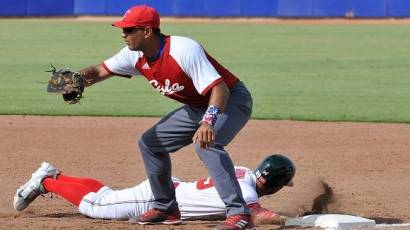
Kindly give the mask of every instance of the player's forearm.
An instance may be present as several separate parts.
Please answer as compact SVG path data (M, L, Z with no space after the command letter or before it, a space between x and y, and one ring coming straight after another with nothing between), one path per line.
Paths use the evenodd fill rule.
M229 97L230 92L228 87L226 85L224 81L221 82L212 88L209 104L215 106L219 108L221 112L223 112L225 107L225 105Z
M216 122L219 114L223 113L225 106L226 103L229 97L229 90L225 83L223 81L213 87L211 91L210 102L209 100L209 105L200 123L205 123L209 125L209 126L213 126ZM194 142L195 144L195 139Z
M286 217L277 213L262 207L257 203L251 203L253 204L248 204L248 206L251 210L251 214L253 222L258 225L270 224L279 225L284 225L286 221Z
M92 85L96 83L107 79L112 76L109 72L104 69L101 65L97 65L99 66L90 66L80 70L79 73L80 71L83 75L85 82L85 86L87 87Z
M276 214L275 216L273 213L260 213L256 214L252 214L252 219L255 225L265 225L269 224L278 225L284 225L286 221L286 218L287 217Z

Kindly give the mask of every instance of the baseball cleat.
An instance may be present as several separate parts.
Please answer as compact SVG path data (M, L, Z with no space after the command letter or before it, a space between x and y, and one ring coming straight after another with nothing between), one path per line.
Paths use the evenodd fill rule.
M48 162L42 162L40 167L34 172L29 180L17 190L15 195L13 205L17 211L21 211L28 207L29 204L36 199L39 195L47 193L42 184L42 181L47 177L55 177L60 173L57 169Z
M230 215L232 216L228 216L224 222L219 225L215 227L215 230L235 230L256 229L256 228L251 219L251 216L249 215Z
M177 210L173 212L167 212L153 208L137 217L133 222L135 222L142 225L151 224L158 224L175 225L180 224L182 223L181 219L181 215L179 210Z

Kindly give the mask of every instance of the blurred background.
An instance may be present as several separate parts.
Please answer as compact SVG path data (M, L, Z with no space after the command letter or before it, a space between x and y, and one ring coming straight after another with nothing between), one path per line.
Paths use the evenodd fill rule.
M410 0L255 0L156 0L45 0L0 0L0 16L68 16L91 15L122 15L126 9L133 5L142 4L147 4L156 8L162 16L193 17L285 17L300 18L335 17L358 18L410 17Z

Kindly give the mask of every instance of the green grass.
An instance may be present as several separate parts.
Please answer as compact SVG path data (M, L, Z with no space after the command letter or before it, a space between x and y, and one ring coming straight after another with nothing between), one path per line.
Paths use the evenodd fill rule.
M254 107L253 118L262 119L277 119L346 121L410 122L410 26L402 25L288 25L176 24L166 23L161 27L164 33L191 37L202 43L208 52L245 82L254 97ZM50 96L45 90L49 74L44 72L51 62L58 67L67 66L76 69L101 62L121 49L123 45L119 31L106 23L64 22L59 21L9 20L2 19L0 23L0 79L0 114L76 115L143 116L161 116L180 105L157 93L143 77L138 76L130 80L122 78L114 78L86 89L81 105L67 106L60 96Z

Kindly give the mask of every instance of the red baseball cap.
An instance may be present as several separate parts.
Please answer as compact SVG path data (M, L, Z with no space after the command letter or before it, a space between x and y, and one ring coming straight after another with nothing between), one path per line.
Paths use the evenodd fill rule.
M146 5L140 5L132 7L126 11L122 19L122 20L113 23L112 25L119 28L135 27L137 26L146 27L148 26L155 29L155 28L159 28L160 24L160 18L158 12L153 8Z

